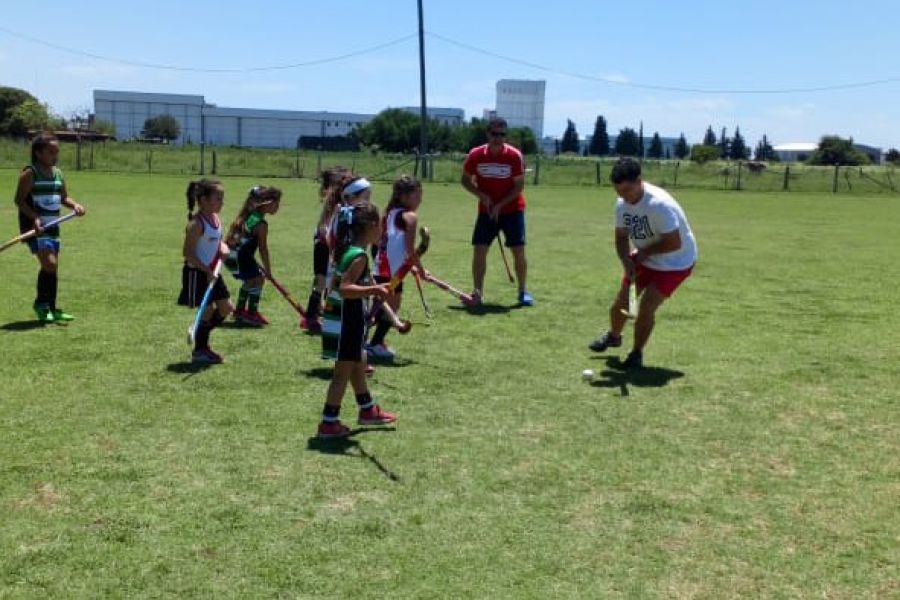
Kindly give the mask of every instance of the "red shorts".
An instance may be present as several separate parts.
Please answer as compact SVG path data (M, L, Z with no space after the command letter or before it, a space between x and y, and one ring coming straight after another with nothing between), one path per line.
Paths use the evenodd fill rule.
M642 290L652 284L664 297L669 298L686 278L692 274L693 266L683 270L665 271L657 270L646 267L641 264L636 264L636 282L638 290ZM627 288L631 283L626 273L622 280L622 287Z

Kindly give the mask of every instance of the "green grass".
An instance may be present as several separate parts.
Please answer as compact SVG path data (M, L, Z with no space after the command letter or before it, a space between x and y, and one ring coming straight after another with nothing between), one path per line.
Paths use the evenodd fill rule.
M0 425L0 598L95 597L336 597L548 598L555 597L897 598L900 555L900 425L897 390L900 345L895 242L900 203L885 196L685 192L678 195L696 231L701 255L698 268L660 315L643 374L624 376L585 347L600 330L620 273L612 249L612 199L608 189L545 186L528 188L531 283L537 307L506 310L516 295L492 250L486 292L496 310L471 316L434 287L426 290L436 321L391 340L405 363L379 369L370 384L377 399L402 416L396 432L359 434L346 448L310 443L327 387L317 339L303 335L288 305L267 288L262 307L274 322L266 331L223 328L212 335L228 364L192 373L184 337L193 312L173 304L179 283L185 178L71 173L70 192L90 209L87 218L64 225L59 303L79 318L71 326L30 327L36 262L21 247L0 254L4 293L0 299ZM442 278L468 288L473 203L457 186L429 185L421 213L434 235L426 264ZM304 300L311 277L310 239L317 208L313 183L279 180L286 193L281 212L271 219L273 266L280 279ZM251 179L226 179L226 219L232 218ZM15 235L14 212L10 202L0 204L2 238ZM403 310L419 322L423 316L412 291ZM585 367L599 372L593 386L579 380ZM0 172L11 195L15 170ZM378 185L374 197L383 205L388 186Z
M390 181L404 173L412 173L415 167L415 156L408 154L358 152L326 153L306 150L300 151L208 146L204 155L204 173L233 177L316 179L319 167L340 164L379 181ZM834 192L834 168L792 164L769 163L762 172L752 173L743 165L721 161L699 164L690 161L644 160L643 167L646 178L664 186L678 189L735 190L762 192ZM81 168L85 171L176 175L190 177L200 177L201 154L199 145L176 146L128 142L107 142L81 145ZM585 186L610 188L608 177L615 158L578 157L567 155L551 157L527 156L529 185ZM883 194L898 197L900 178L894 165L860 167L842 167L838 173L837 192L843 195L864 195ZM437 183L458 184L465 155L451 152L434 158L431 180ZM19 168L29 160L29 146L25 141L0 138L0 168ZM79 163L75 144L64 144L60 166L68 173L74 171Z

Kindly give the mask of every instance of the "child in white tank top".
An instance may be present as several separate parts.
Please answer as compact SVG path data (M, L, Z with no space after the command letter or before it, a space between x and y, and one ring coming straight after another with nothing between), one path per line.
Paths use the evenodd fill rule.
M421 183L413 177L403 175L394 182L391 200L385 210L382 238L378 245L375 276L376 282L387 283L409 260L421 272L425 272L415 252L418 221L417 211L422 201L422 190ZM394 351L385 345L385 338L392 324L384 315L380 315L373 335L367 347L368 354L373 360L390 361L394 359ZM387 303L397 312L401 305L403 286L402 281L387 299Z

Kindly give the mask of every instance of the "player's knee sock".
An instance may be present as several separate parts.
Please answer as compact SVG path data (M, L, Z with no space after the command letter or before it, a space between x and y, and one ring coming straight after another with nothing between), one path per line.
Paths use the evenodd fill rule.
M58 285L58 275L56 271L49 273L49 286L48 290L49 298L50 310L56 310L57 308L56 303L57 299Z
M248 310L250 313L254 313L258 312L258 307L260 302L262 290L261 288L250 288L247 290L248 294Z
M312 320L318 317L321 304L321 292L314 288L310 294L308 301L306 312L308 319Z
M356 395L356 401L358 406L360 410L363 410L371 408L375 406L375 402L370 393L367 391Z
M391 321L386 316L383 311L382 311L378 318L374 332L370 342L371 345L376 345L383 344L386 336L392 325Z
M250 293L250 289L245 283L240 289L236 306L236 310L244 310L247 305Z
M51 298L51 294L50 290L52 274L43 270L39 270L37 281L35 305L40 306L50 307Z
M330 423L339 421L340 405L336 406L332 406L328 404L325 404L323 409L322 418L322 422L326 423Z

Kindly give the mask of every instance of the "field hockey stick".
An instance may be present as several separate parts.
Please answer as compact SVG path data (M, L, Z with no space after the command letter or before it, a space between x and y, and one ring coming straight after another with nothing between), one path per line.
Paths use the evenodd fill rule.
M196 332L198 328L212 296L212 292L219 277L223 262L221 259L218 259L214 269L213 276L209 283L203 296L192 324L188 330L187 343L192 346L196 343Z
M30 230L30 231L23 233L0 245L0 252L1 252L17 244L28 240L37 235L37 230L35 229ZM77 216L76 212L72 212L68 214L52 220L47 223L42 225L42 229L46 230L47 229L61 224Z
M504 245L501 241L499 232L498 230L497 238L497 242L508 279L510 283L515 283L515 280L509 266L508 260L505 252Z
M423 225L420 229L420 241L412 256L408 257L397 271L388 284L389 286L389 291L393 293L418 260L426 253L430 245L430 230ZM369 322L373 323L380 312L387 303L383 300L378 300L374 304L369 312Z
M412 327L411 321L399 318L395 311L390 306L387 302L384 301L380 309L387 317L393 327L401 334L408 334Z
M630 281L629 288L628 309L626 310L620 308L620 312L626 317L630 319L636 318L637 314L637 294L635 277Z
M306 317L306 312L297 301L294 297L284 286L268 273L265 269L260 266L259 268L265 278L272 283L273 286L279 293L294 309L299 314L304 318Z
M417 268L412 271L420 299L426 319L430 320L434 318L429 306L425 298L423 289L421 281L421 276Z
M473 302L472 296L454 287L448 283L436 277L430 273L421 273L422 279L449 293L461 301L465 304Z

